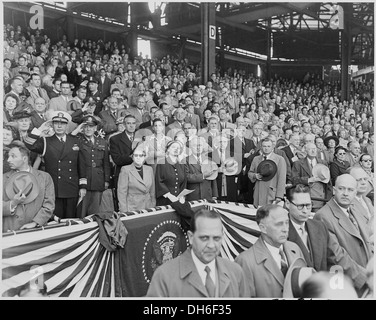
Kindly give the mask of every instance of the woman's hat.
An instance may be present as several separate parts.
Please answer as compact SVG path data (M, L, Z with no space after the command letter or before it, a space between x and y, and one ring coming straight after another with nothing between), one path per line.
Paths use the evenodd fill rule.
M238 174L239 165L237 160L234 160L236 159L232 157L225 160L223 166L223 172L224 174L229 176Z
M319 163L312 168L312 176L320 179L321 180L317 182L328 183L330 179L330 170L326 165Z
M275 175L277 171L277 167L276 163L272 160L267 159L260 162L257 168L257 173L261 174L262 178L261 180L264 181L268 181L272 179Z
M335 146L336 148L339 144L339 138L335 136L329 136L325 137L323 141L324 145L328 148L328 144L330 140L334 140L335 142Z
M214 180L217 178L218 174L218 168L217 164L213 161L209 160L202 162L201 167L202 173L205 174L208 172L214 171L213 172L210 176L205 178L207 180Z
M37 180L35 176L31 173L24 171L20 171L11 175L5 187L5 193L9 199L14 199L15 195L21 191L26 197L22 204L30 203L35 200L39 193L39 185Z

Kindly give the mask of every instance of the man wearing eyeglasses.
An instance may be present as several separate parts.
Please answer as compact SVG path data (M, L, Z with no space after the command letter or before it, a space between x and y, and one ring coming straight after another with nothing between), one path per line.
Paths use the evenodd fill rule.
M329 234L324 222L312 219L312 202L309 187L301 184L299 184L287 190L285 207L289 212L289 229L288 240L295 243L300 247L308 266L313 268L317 271L325 271L329 270L333 256L332 244L329 240Z

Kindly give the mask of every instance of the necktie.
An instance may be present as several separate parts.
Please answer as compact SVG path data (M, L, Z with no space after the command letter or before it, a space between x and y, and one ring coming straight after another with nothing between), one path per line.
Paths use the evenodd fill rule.
M133 136L132 134L129 138L132 143L133 141Z
M300 231L300 235L304 244L305 244L305 245L308 250L308 236L303 226L300 226L299 231Z
M61 138L60 139L61 143L64 145L65 142L63 137Z
M355 218L354 217L350 208L347 209L349 210L347 210L349 218L352 223L359 232L359 230L358 224Z
M287 262L283 251L282 246L279 250L279 253L281 257L281 271L283 274L285 276L287 272L288 268Z
M42 93L40 88L37 89L37 90L40 97L42 97Z
M266 155L263 156L265 161L266 159L267 161L267 156Z
M207 274L206 277L205 286L208 292L208 294L210 297L214 297L215 295L215 286L213 281L210 275L210 273L211 271L209 266L207 266L206 265L205 270Z

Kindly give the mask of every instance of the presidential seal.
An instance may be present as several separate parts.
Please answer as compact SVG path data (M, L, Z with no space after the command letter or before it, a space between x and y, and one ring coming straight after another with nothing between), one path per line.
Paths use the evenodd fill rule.
M183 230L180 222L173 220L167 220L158 224L150 233L145 243L143 250L142 263L142 267L144 278L147 283L150 283L153 274L157 267L170 260L178 256L183 252L184 252L189 245L189 241L187 235Z

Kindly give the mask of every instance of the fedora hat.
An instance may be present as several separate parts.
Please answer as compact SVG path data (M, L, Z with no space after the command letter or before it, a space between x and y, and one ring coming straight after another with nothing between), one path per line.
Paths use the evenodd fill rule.
M202 173L205 174L208 172L214 171L213 172L210 176L205 178L207 180L214 180L217 178L218 174L218 168L217 164L213 161L209 160L204 160L201 165Z
M14 199L14 196L21 191L26 197L23 204L29 203L36 199L39 193L39 185L37 180L35 176L31 173L23 171L14 173L10 176L8 181L5 187L6 196L10 199Z
M325 137L323 141L324 145L328 148L328 144L330 140L334 140L335 142L335 146L336 148L339 144L339 138L333 135Z
M262 178L261 180L264 181L268 181L272 179L275 175L277 171L277 167L276 163L272 160L266 159L259 163L258 167L257 168L257 173L261 174Z
M330 170L326 165L319 163L317 163L312 169L312 173L313 177L319 178L321 180L318 182L327 183L328 183L330 179Z
M310 276L317 271L313 268L306 266L306 262L300 257L293 261L290 265L285 277L284 283L283 296L285 298L299 298L301 295L301 288L303 284Z
M226 159L223 164L223 172L224 174L229 176L238 174L238 170L239 166L238 161L234 159L236 158L231 157L231 158Z

